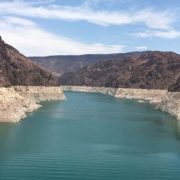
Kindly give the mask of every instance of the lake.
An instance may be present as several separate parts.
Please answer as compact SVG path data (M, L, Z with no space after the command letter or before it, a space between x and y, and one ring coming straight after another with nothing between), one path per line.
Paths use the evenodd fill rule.
M155 109L151 105L144 103L138 103L133 100L120 100L109 96L98 94L71 92L66 92L66 101L47 102L43 103L43 107L37 111L29 114L27 118L16 124L0 124L0 179L5 180L96 180L137 180L146 179L151 180L170 179L175 180L180 178L180 124L172 117Z

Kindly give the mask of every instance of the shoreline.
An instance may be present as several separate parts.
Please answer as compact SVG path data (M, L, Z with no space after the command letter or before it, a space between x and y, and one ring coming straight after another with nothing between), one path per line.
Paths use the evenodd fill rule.
M42 107L39 103L43 101L60 100L64 100L65 98L63 91L61 87L55 87L35 86L13 86L9 87L0 87L0 105L1 103L0 112L0 122L10 123L14 123L18 122L22 119L26 118L27 117L27 113L32 112Z
M100 87L78 86L62 86L56 87L34 86L13 86L9 87L0 87L0 122L9 122L15 123L27 117L27 113L32 112L42 107L39 102L48 101L64 100L65 98L63 91L73 91L82 92L99 93L112 96L118 98L134 99L140 103L147 102L155 106L155 108L167 113L173 116L178 120L180 120L180 92L169 92L166 90L139 89L121 88L112 88Z
M137 102L141 103L146 101L147 102L155 106L155 108L167 113L168 113L174 117L178 120L180 120L180 92L169 92L166 90L143 89L120 88L99 87L81 86L61 86L64 92L65 91L73 91L82 92L99 93L109 95L118 98L134 99L138 101Z

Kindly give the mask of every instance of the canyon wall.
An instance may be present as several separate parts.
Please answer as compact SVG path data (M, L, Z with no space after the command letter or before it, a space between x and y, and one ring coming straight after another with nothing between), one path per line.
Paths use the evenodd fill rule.
M59 80L51 73L40 67L34 63L30 61L30 59L26 57L13 47L5 43L0 36L0 122L17 122L21 119L25 117L27 112L32 112L32 111L41 107L40 102L43 101L56 100L60 100L64 99L64 95L59 83Z
M156 108L168 113L180 120L180 92L169 92L166 90L158 90L140 89L120 88L115 88L97 87L77 86L62 86L63 90L66 91L71 91L86 92L99 93L106 94L119 98L135 99L139 101L146 101L155 106Z
M8 88L2 87L0 89L0 105L1 103L0 110L0 122L17 122L26 117L26 114L35 110L41 107L40 102L43 101L58 100L62 100L66 97L64 95L61 87L54 87L34 86L13 86L11 87L6 87Z
M180 92L169 92L166 94L167 95L163 97L161 101L157 106L157 108L161 109L162 111L167 112L173 116L177 118L177 120L180 120Z

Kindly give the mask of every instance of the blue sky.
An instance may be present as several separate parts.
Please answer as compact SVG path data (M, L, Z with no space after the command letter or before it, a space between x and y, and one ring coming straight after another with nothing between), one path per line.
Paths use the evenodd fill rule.
M180 53L180 0L0 0L0 34L4 40L17 48L23 53L28 56L39 56L63 54L76 54L109 53L114 53L136 51L153 50L172 51Z

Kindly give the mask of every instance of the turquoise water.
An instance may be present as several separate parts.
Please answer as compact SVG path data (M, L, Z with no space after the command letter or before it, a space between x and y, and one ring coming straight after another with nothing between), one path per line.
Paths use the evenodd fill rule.
M28 118L16 124L0 124L0 180L52 180L56 179L61 180L87 180L91 179L100 180L137 180L146 179L150 180L171 179L173 180L180 179L180 131L178 127L177 121L168 115L156 110L148 104L143 104L128 100L118 100L112 97L98 94L67 92L66 94L67 100L63 102L54 102L44 103L44 107L36 112L29 114Z

